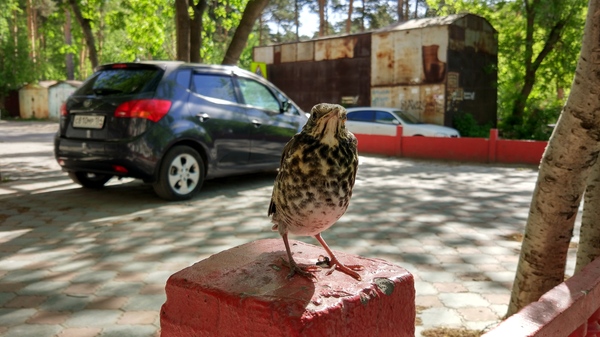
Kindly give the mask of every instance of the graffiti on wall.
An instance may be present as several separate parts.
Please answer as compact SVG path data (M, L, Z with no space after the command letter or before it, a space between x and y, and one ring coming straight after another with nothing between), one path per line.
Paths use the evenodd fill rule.
M384 89L375 88L371 90L371 106L378 107L391 107L393 106L391 100L391 89L386 88Z

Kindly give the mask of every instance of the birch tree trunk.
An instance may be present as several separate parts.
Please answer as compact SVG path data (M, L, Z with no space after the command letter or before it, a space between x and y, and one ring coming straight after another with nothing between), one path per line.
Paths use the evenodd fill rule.
M584 202L579 244L577 252L577 258L575 272L578 272L589 263L600 256L600 161L597 161L588 178L586 190L584 196Z
M572 90L542 158L538 177L531 204L507 316L512 315L528 304L538 300L540 296L563 281L566 263L567 252L572 235L574 223L590 171L597 161L600 148L600 1L590 0L588 4L588 10L581 52L572 86Z

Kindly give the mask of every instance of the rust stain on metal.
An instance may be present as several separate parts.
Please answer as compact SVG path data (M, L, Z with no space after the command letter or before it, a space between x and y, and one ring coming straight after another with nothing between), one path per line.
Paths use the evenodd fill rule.
M370 32L300 42L290 45L276 45L273 49L272 63L268 63L269 79L289 95L305 110L322 101L362 106L388 106L402 109L424 122L452 126L454 115L459 112L471 113L478 122L496 125L497 79L497 31L482 17L471 14L457 14L444 17L411 20ZM260 55L267 59L263 54L255 51L254 56Z

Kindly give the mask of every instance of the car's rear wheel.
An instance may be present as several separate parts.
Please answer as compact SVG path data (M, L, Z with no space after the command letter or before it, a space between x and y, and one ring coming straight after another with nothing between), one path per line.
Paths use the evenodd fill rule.
M71 179L76 183L84 187L88 188L92 188L96 189L101 188L112 178L112 175L78 171L71 171L67 173Z
M155 191L158 196L167 200L186 200L192 198L200 189L203 183L205 174L203 160L196 150L188 146L176 146L167 153L162 162L158 175L158 179L153 185Z

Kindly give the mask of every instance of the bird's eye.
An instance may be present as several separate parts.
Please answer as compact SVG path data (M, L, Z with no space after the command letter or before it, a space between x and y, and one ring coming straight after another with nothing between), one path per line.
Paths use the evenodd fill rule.
M312 120L316 120L317 118L317 114L315 113L314 112L311 116Z

